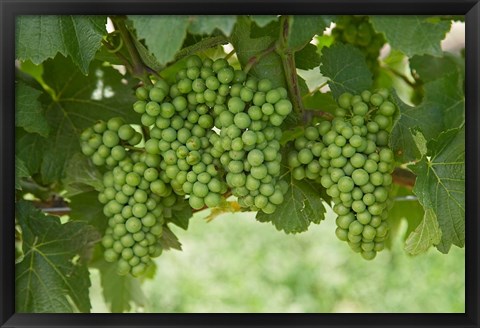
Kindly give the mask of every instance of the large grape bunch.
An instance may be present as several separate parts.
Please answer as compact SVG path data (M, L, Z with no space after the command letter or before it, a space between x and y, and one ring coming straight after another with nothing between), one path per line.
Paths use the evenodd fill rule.
M305 128L304 135L294 141L293 150L289 152L287 161L292 171L293 178L300 180L306 178L320 182L334 202L333 210L338 216L336 220L336 234L339 239L347 242L354 251L360 253L364 259L373 259L384 247L384 242L388 232L387 217L390 205L389 192L392 182L392 173L394 166L394 154L388 147L388 140L396 107L390 98L387 89L372 93L366 90L359 95L344 93L338 99L338 107L335 112L335 118L331 121L323 120Z
M159 241L172 206L186 199L193 209L199 210L205 207L218 207L230 193L238 197L239 204L245 209L273 213L278 205L282 203L287 184L278 180L281 158L279 141L283 135L280 126L293 107L284 88L275 88L268 79L257 80L234 68L223 58L215 60L191 56L185 60L187 66L176 73L175 83L171 84L160 78L150 84L138 87L135 92L137 100L133 105L133 110L141 115L142 134L121 118L113 118L106 122L100 121L83 131L80 137L82 152L89 157L96 166L104 166L107 170L103 178L104 189L99 193L99 200L104 206L104 213L108 220L108 227L102 241L105 251L104 256L107 261L116 262L119 274L131 273L135 276L142 274L150 263L152 258L161 254L162 249Z
M344 43L348 43L353 45L360 49L365 55L367 64L372 71L372 72L376 73L379 67L378 60L380 49L382 48L386 41L383 35L375 32L369 20L368 16L346 15L341 17L336 21L336 25L332 32L332 36L337 40Z
M281 156L279 152L282 133L279 127L293 108L284 88L274 88L268 79L259 80L248 76L242 70L235 70L223 57L214 61L208 58L202 59L197 56L190 56L186 61L186 68L177 71L175 83L169 86L162 80L151 86L140 87L135 91L138 99L134 106L134 110L142 115L141 120L143 125L150 129L150 139L145 144L146 152L160 155L162 159L160 166L165 182L171 185L175 193L188 196L188 201L193 209L218 206L228 191L237 196L242 207L251 210L262 210L267 213L272 213L283 200L284 186L276 180L280 172Z

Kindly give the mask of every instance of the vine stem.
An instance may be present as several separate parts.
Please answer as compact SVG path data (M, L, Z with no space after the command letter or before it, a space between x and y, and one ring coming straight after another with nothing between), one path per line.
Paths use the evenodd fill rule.
M323 83L322 84L311 91L303 96L302 99L304 99L315 94L315 93L319 91L324 87L327 85L328 85L328 81L326 81Z
M416 180L416 176L410 171L406 169L400 168L395 168L395 169L392 175L393 179L393 182L397 184L409 188L407 189L412 189L415 184Z
M243 70L246 74L263 58L267 55L275 51L276 49L276 42L273 42L270 46L261 52L251 57L250 57Z
M293 107L296 113L302 118L304 114L304 108L300 89L297 76L296 65L295 61L294 54L287 46L287 41L289 34L290 25L289 24L289 16L281 16L280 23L281 27L279 40L276 46L276 50L282 61L284 71L289 93L293 101Z
M383 66L384 70L385 69L394 75L400 78L401 79L411 87L415 89L416 88L419 86L414 82L410 81L406 76L388 66Z
M125 18L116 16L110 18L111 19L115 27L119 32L120 36L124 43L130 56L131 62L131 74L136 77L143 81L145 85L153 84L152 83L149 77L149 73L150 69L144 64L138 51L133 41L130 33L125 24Z

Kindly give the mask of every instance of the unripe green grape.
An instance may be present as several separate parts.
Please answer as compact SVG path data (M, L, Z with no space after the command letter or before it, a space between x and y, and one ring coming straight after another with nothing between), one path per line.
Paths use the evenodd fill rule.
M241 129L245 129L250 126L251 122L251 120L247 113L243 112L238 112L240 113L235 114L234 118L234 122L237 127Z
M350 102L352 97L352 94L348 93L343 93L343 94L339 96L338 101L339 106L345 109L349 109L351 104Z
M119 117L115 117L110 119L107 121L107 127L109 130L117 132L121 126L123 126L125 123L123 119Z
M236 83L243 83L247 78L247 77L246 73L241 70L236 70L234 71L234 75L233 82Z
M344 241L348 241L348 230L337 227L335 231L335 233L338 239Z
M364 227L360 222L355 220L350 224L348 229L349 233L355 236L362 234Z
M225 67L221 69L220 69L217 74L217 77L220 83L225 84L231 83L234 77L234 71L229 67Z
M382 95L378 93L374 93L370 98L370 103L375 106L380 106L384 101L384 99Z
M135 134L135 130L129 125L125 124L120 127L118 131L118 137L122 140L127 140L131 139L134 135Z
M380 107L378 112L383 115L389 117L394 115L396 109L394 104L388 101L383 102Z
M292 110L292 104L289 100L285 99L282 99L275 103L275 110L279 115L283 116L287 116Z
M200 209L204 207L205 205L203 198L198 197L192 194L191 194L189 198L189 202L190 206L194 209Z
M163 101L167 94L165 91L159 88L154 87L150 90L149 95L149 97L151 100L159 103Z
M206 206L210 208L219 206L221 202L221 197L219 194L211 192L210 191L206 197L205 197L204 201Z
M387 131L383 130L380 130L377 134L377 141L376 139L377 146L385 146L388 144L388 140L389 136Z

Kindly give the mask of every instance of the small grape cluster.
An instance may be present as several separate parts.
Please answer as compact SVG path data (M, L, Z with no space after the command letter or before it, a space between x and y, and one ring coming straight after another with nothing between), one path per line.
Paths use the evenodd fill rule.
M333 210L338 216L336 234L339 239L347 242L354 251L360 253L366 259L373 259L384 247L384 242L388 232L387 217L390 204L388 195L392 181L392 173L394 166L394 154L388 147L388 139L396 106L389 99L388 91L382 89L372 94L369 90L357 95L345 93L338 98L338 107L335 112L335 118L331 121L323 120L305 128L303 136L296 139L287 159L294 178L300 180L306 178L319 182L327 190L327 194L332 197L334 204Z
M91 157L93 163L98 166L104 166L108 169L103 176L103 189L98 196L100 203L104 204L103 213L108 219L108 227L102 240L102 244L105 248L104 257L109 262L117 262L117 272L122 275L129 273L135 276L141 275L151 262L151 258L159 256L163 251L159 241L162 235L164 221L164 211L178 201L176 195L172 193L171 188L158 179L159 173L157 169L160 162L160 156L132 151L130 149L142 140L142 135L136 131L120 117L115 117L106 121L98 121L93 126L84 130L80 136L82 153Z
M81 143L81 149L84 154L91 157L93 163L98 166L106 166L111 168L117 165L119 161L123 160L126 156L125 145L129 145L133 146L139 143L142 139L142 135L134 130L130 125L126 124L123 119L118 116L107 121L98 121L93 126L88 128L83 131L80 137Z
M365 55L367 64L374 73L379 69L378 58L381 49L386 42L386 41L383 35L375 32L369 20L368 16L346 15L341 17L336 21L336 25L332 32L332 36L337 40L344 43L348 43L353 45L360 49Z

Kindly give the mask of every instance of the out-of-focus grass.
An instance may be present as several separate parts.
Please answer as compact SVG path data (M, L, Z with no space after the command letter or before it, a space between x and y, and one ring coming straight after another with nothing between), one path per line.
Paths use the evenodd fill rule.
M144 312L271 312L375 312L415 312L419 313L436 312L465 312L465 267L464 250L453 247L448 255L443 255L434 249L417 257L408 256L403 250L401 240L396 240L392 250L379 253L374 261L366 261L350 250L347 244L335 238L334 213L328 212L327 219L319 225L312 225L307 233L288 235L278 231L270 224L256 222L252 213L234 214L224 214L208 224L203 220L204 214L197 214L191 220L189 230L174 229L183 244L183 251L167 251L157 261L158 268L155 279L145 282L144 289L149 301Z

